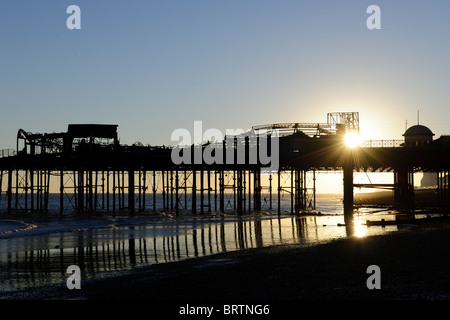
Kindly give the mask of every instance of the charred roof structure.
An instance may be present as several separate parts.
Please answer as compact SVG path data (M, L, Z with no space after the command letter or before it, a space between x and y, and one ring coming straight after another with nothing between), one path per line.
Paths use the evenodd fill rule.
M17 135L17 154L27 154L32 155L44 153L58 154L59 153L69 153L75 150L80 144L90 146L91 150L93 145L108 145L112 148L118 145L118 138L117 129L118 125L94 124L69 124L67 132L57 133L43 133L45 134L27 132L20 128Z

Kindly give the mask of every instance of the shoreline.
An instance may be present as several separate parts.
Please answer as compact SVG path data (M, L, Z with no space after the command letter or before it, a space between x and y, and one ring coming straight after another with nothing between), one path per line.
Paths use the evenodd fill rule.
M299 245L283 245L221 253L209 256L137 268L131 271L102 279L83 281L81 290L69 290L64 286L50 286L34 288L30 290L7 293L0 299L11 300L138 300L167 301L231 300L235 301L248 300L371 300L375 299L392 300L450 300L450 247L447 243L450 238L450 221L441 219L435 221L431 219L418 224L415 228L382 235L376 235L359 238L353 237L334 240L326 243L303 246ZM369 290L365 284L369 275L366 268L371 265L379 265L381 272L381 290Z

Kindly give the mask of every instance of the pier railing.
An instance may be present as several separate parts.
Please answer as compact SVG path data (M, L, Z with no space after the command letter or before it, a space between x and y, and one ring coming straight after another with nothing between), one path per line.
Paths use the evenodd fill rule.
M361 141L361 145L359 146L366 148L392 148L403 147L404 145L404 140L398 140L392 139L394 140L367 140Z

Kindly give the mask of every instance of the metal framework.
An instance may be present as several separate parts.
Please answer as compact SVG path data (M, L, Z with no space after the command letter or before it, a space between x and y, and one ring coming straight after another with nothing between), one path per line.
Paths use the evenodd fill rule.
M359 115L355 112L341 112L327 114L327 123L283 123L255 126L251 132L227 138L222 142L215 142L216 148L225 147L225 140L231 139L235 143L230 147L236 152L239 144L245 147L246 155L243 162L230 164L210 165L203 162L199 163L176 165L170 160L173 148L144 145L138 142L130 146L118 144L117 125L69 124L67 132L43 134L28 132L22 129L18 130L16 151L7 150L0 152L0 210L32 212L58 211L62 214L69 211L82 212L146 212L150 211L206 213L217 211L224 212L231 211L240 214L263 210L273 210L275 202L277 212L285 211L294 213L315 210L316 170L344 170L344 205L353 207L353 170L390 170L396 175L392 187L395 191L396 203L400 206L411 207L414 201L411 191L413 186L412 173L418 170L436 171L440 178L438 188L440 203L449 205L448 181L450 146L445 139L425 147L408 147L395 140L372 144L351 152L343 147L340 133L350 131L359 132ZM280 147L279 151L280 163L279 170L269 175L262 173L265 164L250 161L250 151L260 152L259 144L266 134L279 136ZM193 151L204 151L208 144L186 147ZM289 208L283 208L282 201L287 198ZM272 152L270 142L267 151ZM250 139L253 133L257 139Z

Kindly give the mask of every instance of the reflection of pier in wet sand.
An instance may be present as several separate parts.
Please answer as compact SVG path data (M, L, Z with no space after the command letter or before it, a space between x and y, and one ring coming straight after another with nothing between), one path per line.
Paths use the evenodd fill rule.
M9 248L7 253L0 253L0 266L4 272L1 280L3 290L54 283L63 283L67 278L66 270L69 265L78 265L83 271L83 277L94 278L113 271L122 271L141 266L178 261L184 259L216 254L224 252L283 244L305 244L327 239L328 235L317 233L314 217L291 217L239 219L231 221L218 217L211 221L202 221L186 224L173 221L173 225L157 226L159 225L129 226L112 229L94 229L68 233L3 239L4 245ZM335 227L341 230L345 234L344 228ZM26 249L41 247L45 249Z

